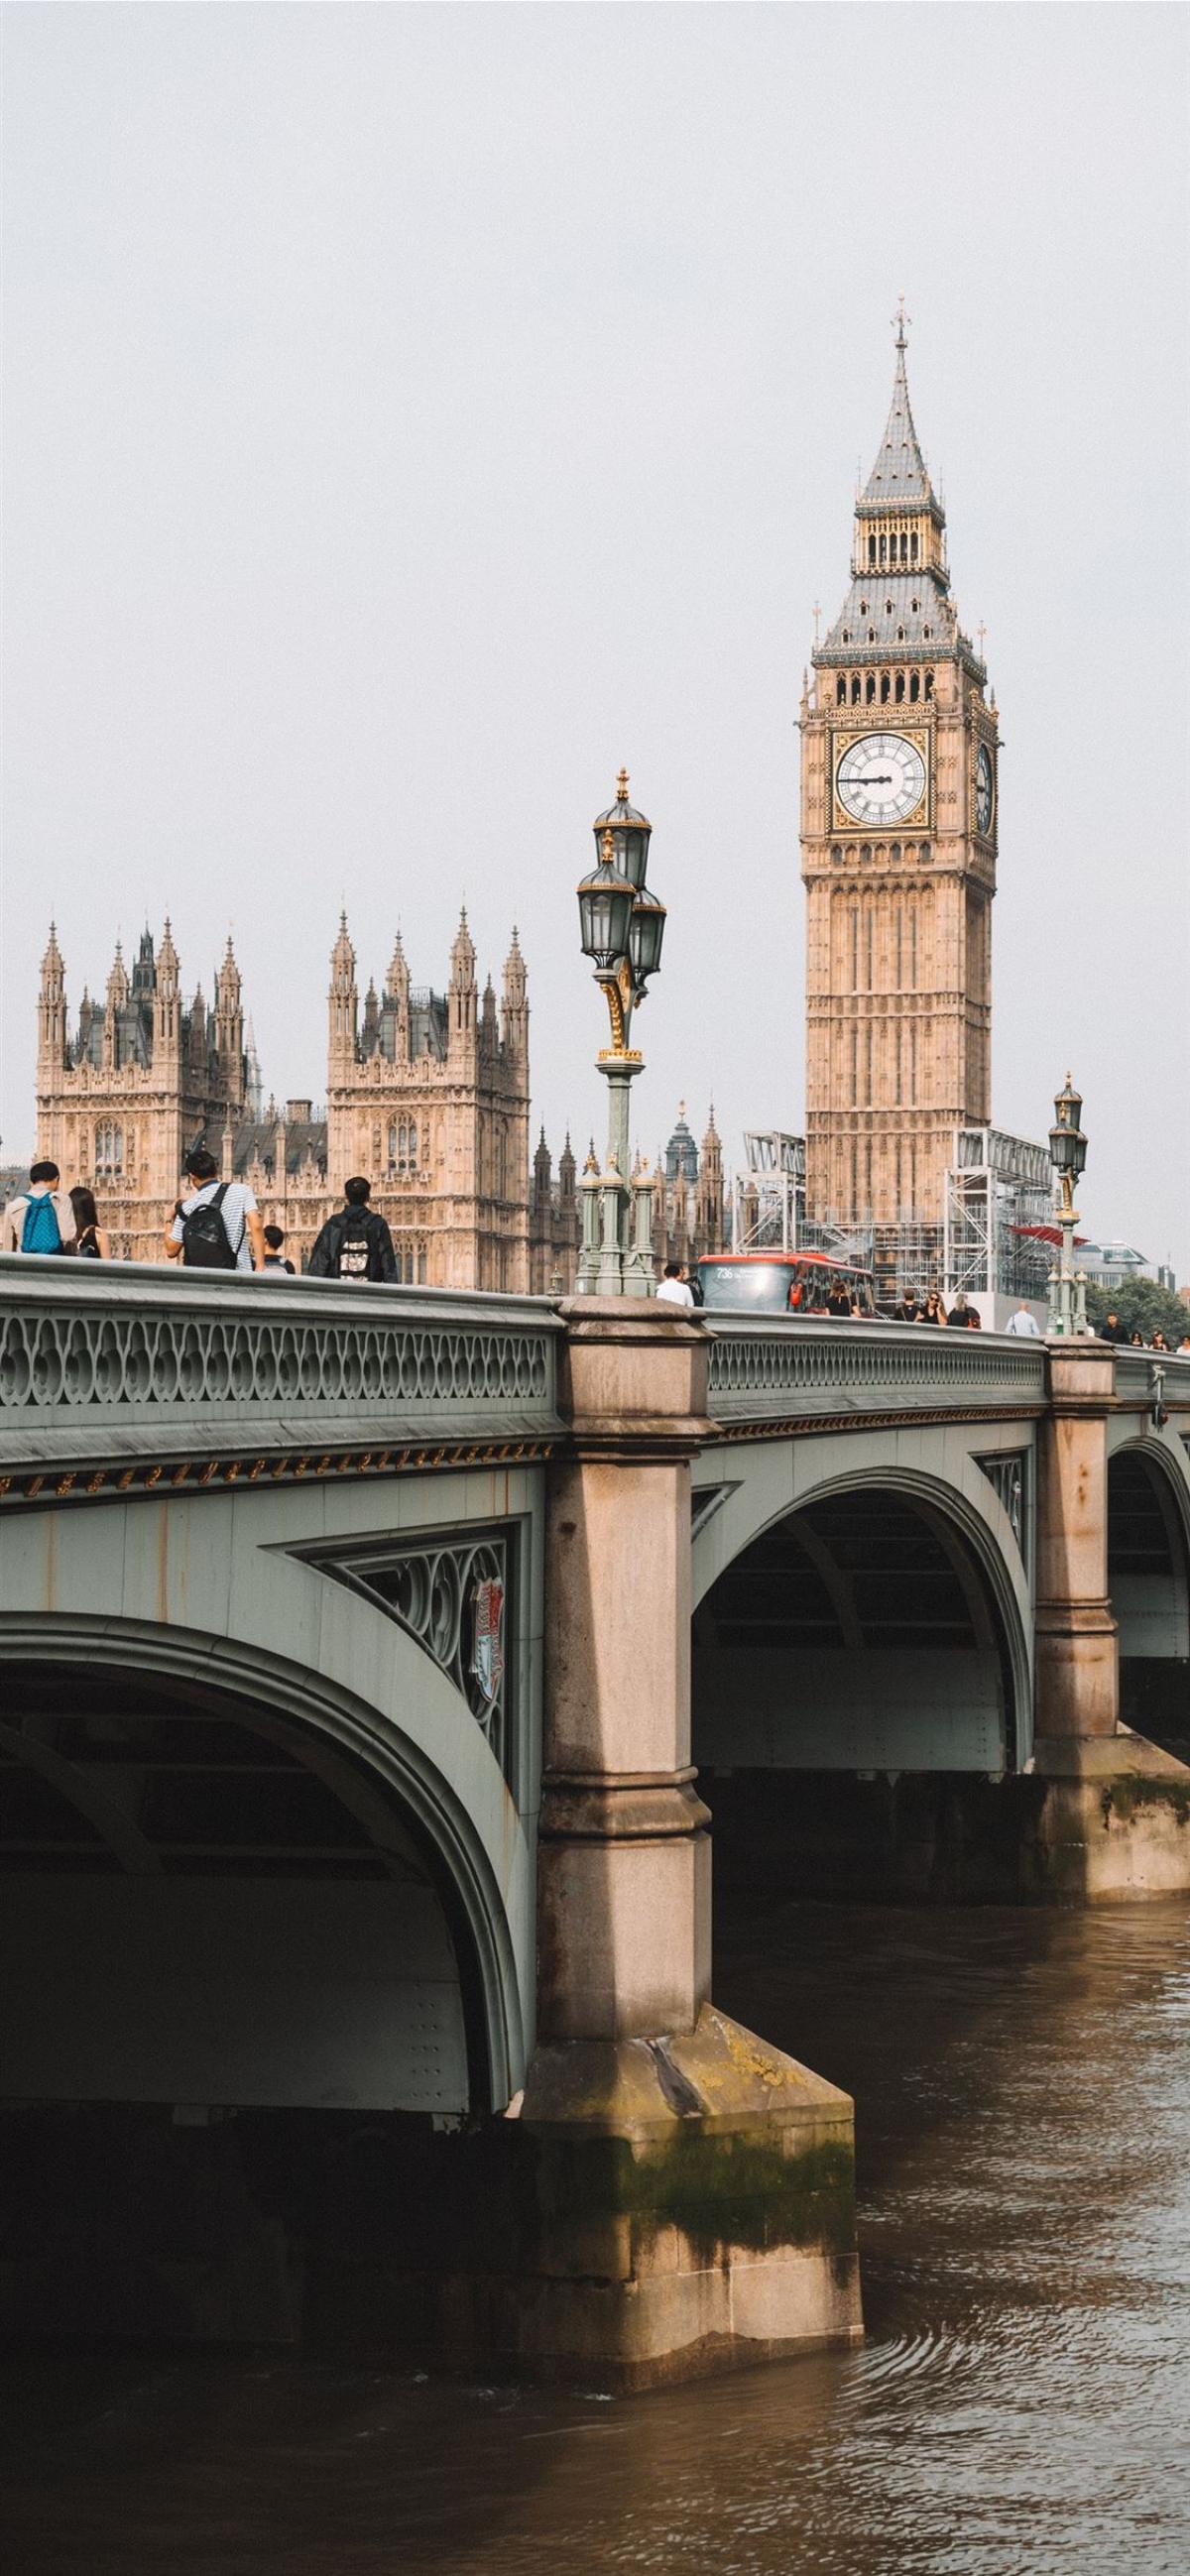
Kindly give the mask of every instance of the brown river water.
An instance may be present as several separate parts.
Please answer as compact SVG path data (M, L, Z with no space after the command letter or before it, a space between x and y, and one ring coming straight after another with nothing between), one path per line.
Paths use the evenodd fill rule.
M1165 1904L1085 1914L856 1908L719 1909L716 1999L856 2095L866 2346L624 2400L524 2391L256 2355L68 2354L6 2367L5 2560L12 2576L395 2576L673 2571L673 2576L1148 2576L1190 2576L1190 1910Z

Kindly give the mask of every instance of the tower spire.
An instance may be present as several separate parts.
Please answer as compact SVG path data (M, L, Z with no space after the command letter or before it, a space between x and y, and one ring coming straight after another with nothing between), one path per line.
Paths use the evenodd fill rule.
M869 503L929 503L933 497L928 469L921 449L912 416L907 379L906 359L908 318L902 294L894 321L896 357L892 398L882 441L861 499Z

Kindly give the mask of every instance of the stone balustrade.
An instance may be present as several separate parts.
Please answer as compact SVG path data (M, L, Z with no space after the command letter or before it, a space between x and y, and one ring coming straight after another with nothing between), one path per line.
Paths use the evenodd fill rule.
M716 1421L733 1428L848 1416L916 1416L981 1411L1029 1414L1040 1410L1046 1398L1046 1345L1036 1340L896 1325L714 1316L704 1318L711 1340L708 1409Z
M395 1467L485 1463L545 1454L558 1432L555 1353L562 1327L547 1302L482 1293L465 1294L133 1266L35 1263L18 1255L0 1257L0 1485L7 1500L50 1500L168 1480L172 1484L233 1481L242 1476L376 1472Z

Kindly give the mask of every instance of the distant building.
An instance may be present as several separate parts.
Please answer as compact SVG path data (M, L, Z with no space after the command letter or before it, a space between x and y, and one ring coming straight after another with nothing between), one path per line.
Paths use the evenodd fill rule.
M655 1168L653 1246L659 1270L671 1259L692 1267L702 1253L719 1251L724 1244L725 1218L722 1146L712 1109L700 1149L687 1122L683 1100L668 1144L658 1150Z
M1076 1237L1078 1266L1085 1271L1088 1281L1103 1289L1118 1289L1134 1278L1159 1276L1147 1256L1134 1247L1119 1241L1101 1242L1081 1241Z
M215 1154L223 1177L248 1180L268 1217L285 1227L290 1256L301 1263L351 1172L365 1172L392 1230L402 1279L411 1284L521 1290L573 1285L579 1232L573 1156L566 1147L555 1188L543 1139L530 1173L527 978L515 930L504 966L499 1007L489 978L481 996L465 912L452 949L445 991L413 988L399 937L380 993L370 984L360 1011L354 952L344 916L332 953L325 1111L306 1098L261 1107L261 1084L231 939L217 970L210 1010L200 987L187 1002L169 923L158 950L146 929L130 975L119 945L102 1004L84 994L73 1033L68 1024L64 964L53 927L41 969L37 1073L37 1155L57 1161L65 1181L91 1185L119 1252L144 1261L162 1259L162 1233L182 1185L184 1153L200 1140Z

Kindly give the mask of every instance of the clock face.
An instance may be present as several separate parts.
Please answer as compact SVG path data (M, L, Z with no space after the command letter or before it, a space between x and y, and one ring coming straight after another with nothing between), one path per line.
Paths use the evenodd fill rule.
M840 805L856 823L883 825L901 822L922 802L926 787L926 765L916 745L904 736L892 732L870 733L850 743L839 760L836 773L836 792Z
M986 745L980 744L977 751L975 769L975 814L978 831L985 836L990 832L994 802L994 779L991 755Z

